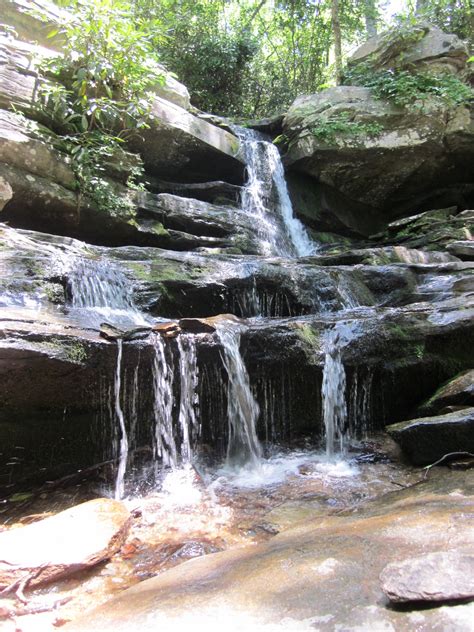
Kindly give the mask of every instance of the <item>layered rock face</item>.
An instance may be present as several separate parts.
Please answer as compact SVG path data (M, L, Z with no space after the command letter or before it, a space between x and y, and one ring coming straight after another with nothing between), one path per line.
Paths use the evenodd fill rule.
M343 85L314 94L299 97L290 108L283 121L283 132L289 144L285 158L287 167L294 173L309 176L297 189L313 187L319 200L318 210L300 201L299 209L314 225L320 224L325 208L331 209L346 228L365 234L375 233L383 222L411 212L453 205L465 208L473 196L472 170L474 129L471 109L466 105L447 104L434 97L405 107L375 96L369 88L353 85ZM354 53L349 68L353 72L366 67L369 74L394 68L401 71L440 73L462 77L467 71L468 52L465 44L454 36L445 34L430 25L421 25L408 37L385 34L370 40ZM347 126L347 133L331 133L331 125L342 117ZM363 142L355 130L360 126L366 129Z
M313 228L332 233L330 245L316 240L311 256L283 258L278 248L267 257L268 225L275 216L281 234L289 240L288 225L283 220L281 189L276 186L276 166L244 186L244 163L237 136L190 108L184 87L170 81L168 94L158 91L149 130L127 149L139 152L145 162L147 187L139 191L127 188L127 176L136 163L136 154L121 151L107 167L107 176L116 194L128 200L128 206L105 211L78 193L71 160L35 105L37 89L44 80L34 68L38 55L60 54L33 45L25 34L25 41L2 38L0 116L1 293L0 374L2 382L0 429L3 448L0 483L5 493L105 462L113 469L122 460L120 419L128 435L127 462L131 468L168 451L171 461L187 450L210 459L226 454L233 397L230 355L245 375L246 403L243 409L254 413L257 435L269 444L296 445L304 437L319 446L324 436L322 386L329 358L337 355L347 408L343 432L355 438L416 416L442 383L472 368L473 321L472 240L473 211L451 206L427 212L419 204L428 187L423 168L446 190L465 193L466 155L447 142L446 121L441 125L440 113L408 114L372 97L366 88L344 86L302 99L291 108L283 124L295 135L287 157L296 209L306 205ZM396 127L362 143L340 138L334 145L318 143L307 129L333 111L346 111L348 103ZM435 158L444 143L443 160L449 161L449 186L442 181ZM461 109L457 148L468 138ZM181 319L214 317L220 314L232 314L214 322ZM233 330L232 350L221 328ZM404 209L409 217L387 222ZM409 131L398 144L398 126ZM104 320L113 334L104 340ZM270 213L257 214L267 203ZM362 237L377 230L372 240ZM21 5L7 1L10 10Z

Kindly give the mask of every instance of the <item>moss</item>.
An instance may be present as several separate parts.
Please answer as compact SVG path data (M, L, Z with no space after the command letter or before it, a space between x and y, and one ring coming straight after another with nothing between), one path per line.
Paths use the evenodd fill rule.
M69 343L65 348L66 357L71 361L77 363L83 363L87 359L88 355L87 351L82 343L78 342Z
M62 285L58 283L47 282L40 285L43 291L49 301L54 304L63 304L65 300L64 289Z
M388 323L387 328L388 334L392 337L405 341L409 339L410 337L409 333L401 326L395 323Z
M308 324L295 323L295 329L298 336L304 343L313 352L318 350L320 345L320 339L319 332L316 331Z

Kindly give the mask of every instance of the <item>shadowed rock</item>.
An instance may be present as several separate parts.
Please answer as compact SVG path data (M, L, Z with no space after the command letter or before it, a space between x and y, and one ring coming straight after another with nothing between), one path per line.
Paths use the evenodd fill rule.
M464 452L474 453L474 408L468 408L439 416L419 418L390 425L386 429L389 434L400 446L403 451L414 464L424 465L433 463L449 453Z

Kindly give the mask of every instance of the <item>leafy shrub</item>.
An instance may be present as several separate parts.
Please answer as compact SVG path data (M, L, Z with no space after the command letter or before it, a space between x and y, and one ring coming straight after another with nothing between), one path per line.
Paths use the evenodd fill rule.
M407 107L418 103L422 105L425 100L434 96L447 105L467 104L474 97L472 88L453 75L447 74L435 75L428 72L412 72L408 70L386 69L377 71L367 66L359 65L347 71L345 77L345 84L364 86L370 88L375 97L389 100L400 107Z
M328 143L333 143L337 138L342 136L355 138L366 137L373 137L378 135L382 132L383 128L381 124L374 122L364 122L351 120L348 113L342 112L327 119L319 122L311 128L312 134L318 138L321 142Z
M111 209L118 207L129 211L129 203L114 194L111 185L104 176L105 163L121 146L129 136L146 127L151 101L151 88L164 81L162 68L158 65L150 34L150 25L141 23L135 19L128 3L114 0L76 0L70 7L73 11L70 21L48 35L52 37L60 33L64 38L64 54L44 61L44 72L55 82L43 87L41 107L50 119L53 129L63 136L64 148L71 155L80 193L89 195L99 207Z

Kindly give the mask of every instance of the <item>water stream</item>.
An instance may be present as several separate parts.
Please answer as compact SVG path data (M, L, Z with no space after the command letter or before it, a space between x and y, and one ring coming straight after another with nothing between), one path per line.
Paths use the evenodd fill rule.
M307 256L313 254L316 248L302 224L294 215L284 174L284 170L279 152L276 146L268 141L260 134L252 130L241 128L234 129L241 140L241 145L247 168L247 182L242 194L242 207L245 212L255 217L257 234L259 239L261 254L268 256L292 257Z
M226 461L227 465L232 467L247 466L258 466L262 455L262 451L256 432L256 424L259 414L259 407L251 391L249 376L240 352L241 326L232 322L218 323L217 334L222 345L222 359L228 376L227 399L228 429L229 434Z
M123 342L119 339L117 342L117 361L115 379L115 387L114 391L115 399L115 412L119 426L120 434L118 458L119 457L115 486L115 497L118 501L123 497L124 491L124 480L127 467L128 453L129 446L124 415L121 404L121 376L123 348Z

